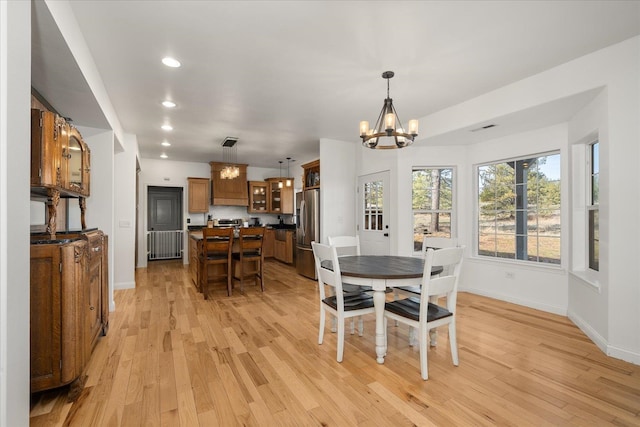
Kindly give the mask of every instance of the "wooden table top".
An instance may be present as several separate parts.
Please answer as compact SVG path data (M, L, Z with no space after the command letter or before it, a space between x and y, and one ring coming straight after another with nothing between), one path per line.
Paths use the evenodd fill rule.
M345 276L358 277L376 279L404 279L419 278L423 276L424 263L424 259L417 257L397 256L362 255L358 256L345 256L339 258L341 274ZM443 271L442 267L432 267L432 274L438 274ZM330 262L326 261L322 265L331 268Z

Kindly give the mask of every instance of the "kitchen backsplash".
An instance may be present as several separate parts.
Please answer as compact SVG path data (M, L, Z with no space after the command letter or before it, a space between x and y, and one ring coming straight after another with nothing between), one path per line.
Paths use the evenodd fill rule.
M278 216L283 219L284 223L290 224L294 222L294 215L288 214L283 214L279 215L275 214L252 214L248 213L246 207L230 206L210 206L209 212L204 214L196 213L186 214L190 221L187 225L206 225L208 214L213 218L222 219L232 219L241 218L250 222L253 223L252 218L260 218L260 223L265 224L279 223Z

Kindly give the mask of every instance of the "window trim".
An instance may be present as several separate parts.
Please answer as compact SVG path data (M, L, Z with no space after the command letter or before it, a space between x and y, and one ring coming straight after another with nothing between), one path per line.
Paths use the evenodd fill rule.
M457 167L453 165L421 166L414 166L411 167L411 195L410 199L412 204L410 211L411 234L410 243L413 256L418 256L421 254L421 250L417 252L414 248L413 231L414 233L414 215L416 211L413 208L413 172L417 170L434 169L451 169L451 178L452 182L451 189L451 210L444 210L440 209L436 210L427 210L429 212L437 212L450 213L451 223L451 238L458 238L457 215ZM426 210L419 210L422 212Z
M473 178L474 186L472 191L474 199L473 206L473 249L470 256L475 259L494 262L505 263L512 265L518 265L552 269L563 269L566 261L562 256L562 248L566 243L563 239L563 229L566 225L560 222L560 262L556 264L543 262L512 258L505 258L480 254L478 253L479 245L479 225L478 221L480 208L478 191L479 185L479 171L480 167L518 161L533 157L538 158L553 155L559 155L561 168L562 166L562 148L555 149L510 157L496 160L491 160L473 164ZM562 193L561 193L560 216L562 220L562 213L564 208L562 204ZM562 168L560 174L560 184L562 189Z
M599 273L600 256L598 256L598 269L591 268L591 239L590 216L591 212L595 212L600 213L599 204L600 196L598 193L598 202L593 204L593 197L594 193L593 184L593 178L594 174L593 169L593 146L598 143L598 158L600 151L599 138L595 138L586 143L586 162L585 166L587 177L586 175L585 224L585 244L586 249L585 254L585 269L593 274ZM600 175L600 171L599 168L597 173L599 181Z

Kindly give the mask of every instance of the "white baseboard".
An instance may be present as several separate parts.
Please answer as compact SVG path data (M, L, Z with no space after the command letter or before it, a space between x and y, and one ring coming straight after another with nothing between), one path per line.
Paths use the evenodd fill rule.
M568 311L568 318L583 332L593 341L600 350L606 354L608 354L607 350L608 344L605 338L603 337L594 329L583 319L573 311Z
M131 289L135 288L135 281L131 282L122 282L114 283L114 290Z
M568 314L568 318L596 344L600 350L607 355L612 357L618 359L638 365L640 365L640 353L635 352L613 346L608 344L607 340L596 331L583 319L571 310Z
M566 308L563 307L550 305L528 300L513 297L509 295L506 295L479 289L469 288L461 289L460 287L459 292L467 292L500 300L509 302L531 308L559 315L566 316L567 314Z

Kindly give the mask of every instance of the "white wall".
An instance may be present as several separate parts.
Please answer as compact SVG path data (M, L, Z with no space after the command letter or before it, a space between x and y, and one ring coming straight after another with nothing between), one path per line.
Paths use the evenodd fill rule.
M600 272L595 272L587 268L586 232L587 228L586 208L587 168L586 162L587 154L585 145L597 138L600 142L601 164L609 164L604 147L609 145L609 139L607 113L607 90L603 89L600 94L573 117L569 123L569 142L572 150L571 169L572 179L570 217L572 252L569 268L568 287L569 299L568 314L603 351L607 351L609 311L601 308L609 306L609 281L604 279L609 268L609 251L600 251ZM601 168L600 183L600 193L601 201L599 229L603 236L609 236L610 180L610 168Z
M109 243L114 247L113 263L114 267L113 289L135 288L135 261L136 217L136 173L137 139L134 135L126 134L122 145L125 150L114 155L114 234Z
M91 196L87 198L85 220L87 228L98 228L109 236L109 301L110 311L116 310L113 297L114 283L114 255L117 244L114 234L115 195L114 190L114 132L79 126L77 127L91 151Z
M355 164L356 160L356 151L357 145L353 143L328 139L320 139L320 174L321 180L320 203L320 224L321 242L328 243L328 236L345 235L356 235L356 207L357 200L356 191L357 185ZM326 187L329 191L323 191Z
M561 239L563 243L569 241L568 224L569 187L567 129L566 122L557 125L484 142L468 147L467 163L463 168L469 172L469 180L460 184L468 188L468 200L470 204L467 208L459 212L460 221L468 226L466 233L462 238L468 246L467 254L469 258L465 259L464 274L460 284L461 289L559 314L566 315L568 300L566 269L568 263L569 245L563 244L561 250L562 267L521 262L494 260L474 256L475 238L475 193L475 165L482 163L559 150L561 157L561 189L562 205L561 222L562 226ZM513 278L507 278L507 273L513 274Z
M30 171L30 131L29 102L30 98L31 2L1 1L0 6L0 426L28 426L30 393L29 336L29 259L30 205L29 201Z

